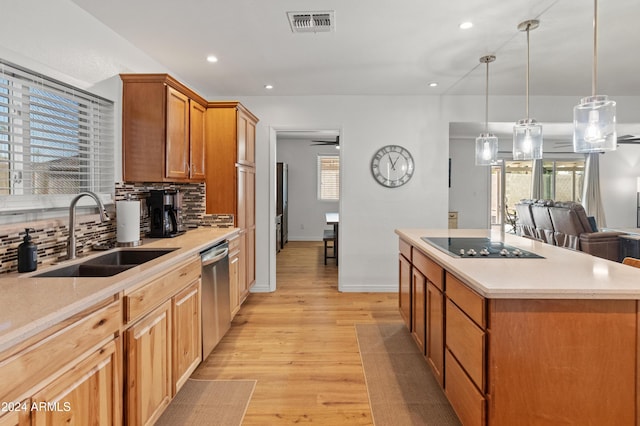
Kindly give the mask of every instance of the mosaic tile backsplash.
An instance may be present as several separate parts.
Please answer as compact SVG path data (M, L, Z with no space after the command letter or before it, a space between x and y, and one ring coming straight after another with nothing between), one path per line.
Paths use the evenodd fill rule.
M0 274L17 271L17 248L23 240L26 227L36 229L31 233L33 243L37 245L38 267L65 260L68 235L68 217L21 224L0 225ZM115 201L128 198L141 200L141 239L149 232L149 219L145 202L151 189L175 189L183 192L183 207L181 213L182 225L186 230L204 226L227 228L233 227L234 220L233 215L206 215L205 210L205 183L175 184L138 183L115 183ZM77 248L79 255L89 252L95 244L116 245L116 222L115 205L107 207L110 220L101 223L97 214L78 216L76 232Z

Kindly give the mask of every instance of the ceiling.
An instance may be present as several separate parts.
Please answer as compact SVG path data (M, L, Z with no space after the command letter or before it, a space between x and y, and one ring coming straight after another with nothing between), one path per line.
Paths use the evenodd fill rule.
M517 30L519 22L534 18L540 19L540 27L530 33L531 58L530 95L549 95L586 96L591 94L593 50L593 2L585 0L401 0L371 0L366 2L337 0L113 0L107 1L71 0L165 67L178 78L207 98L226 96L369 95L485 95L485 66L478 61L481 56L494 53L498 58L490 67L490 95L525 95L526 34ZM598 93L611 96L640 95L640 37L637 32L637 19L640 15L640 0L610 0L599 2L598 61ZM335 32L294 34L291 30L286 11L335 11ZM461 31L459 24L464 21L474 22L473 28ZM218 63L206 63L207 55L216 55ZM273 90L265 90L265 84L273 84ZM429 82L438 82L438 87L428 87Z

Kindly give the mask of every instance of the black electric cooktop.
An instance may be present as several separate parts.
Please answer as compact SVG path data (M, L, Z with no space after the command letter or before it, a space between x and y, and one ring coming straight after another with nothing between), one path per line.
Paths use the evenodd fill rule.
M429 244L454 257L469 258L544 258L534 253L504 243L499 241L492 241L488 238L473 238L451 237L422 237L422 240Z

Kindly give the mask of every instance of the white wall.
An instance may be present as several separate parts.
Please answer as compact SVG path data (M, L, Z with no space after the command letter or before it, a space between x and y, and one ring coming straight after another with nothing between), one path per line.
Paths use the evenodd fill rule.
M271 246L270 234L273 222L274 209L269 206L269 189L272 184L270 157L270 128L341 128L340 268L339 287L342 291L395 291L397 284L397 238L393 229L401 227L445 227L447 222L447 193L446 189L448 148L446 137L439 136L439 99L434 97L348 96L283 97L263 96L239 99L260 119L257 129L257 242L259 254L257 260L257 289L269 289L269 283L264 282L272 273L273 266L266 255ZM377 149L388 144L399 144L408 149L414 156L416 168L413 178L405 186L394 189L385 188L375 182L370 173L370 159Z
M329 229L325 217L325 212L337 212L339 208L339 201L318 201L317 192L317 158L319 154L339 155L340 151L331 146L311 145L310 141L300 140L283 140L279 139L277 143L277 162L288 163L288 239L292 241L322 241L323 229Z

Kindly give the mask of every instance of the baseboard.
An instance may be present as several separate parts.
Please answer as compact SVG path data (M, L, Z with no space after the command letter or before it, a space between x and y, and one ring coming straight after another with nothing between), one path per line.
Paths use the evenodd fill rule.
M376 285L348 284L344 284L339 286L339 291L344 292L370 293L398 293L398 284L380 285Z
M320 236L316 238L314 236L314 238L303 236L295 237L289 236L288 239L288 241L318 241L322 242L323 240L322 236Z

